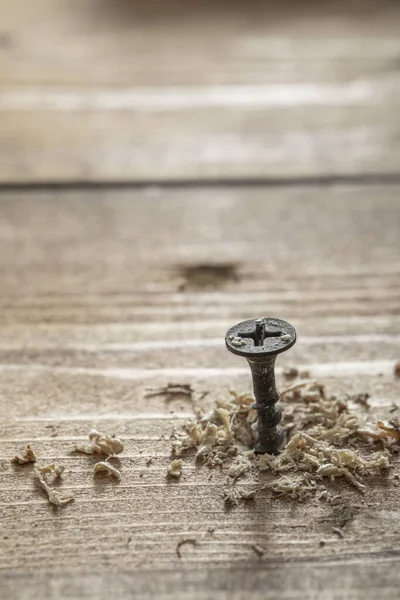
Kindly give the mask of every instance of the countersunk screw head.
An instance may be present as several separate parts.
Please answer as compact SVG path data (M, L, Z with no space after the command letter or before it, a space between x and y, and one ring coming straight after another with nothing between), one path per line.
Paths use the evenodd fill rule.
M253 319L244 321L235 325L228 330L225 339L226 346L229 351L240 356L247 358L254 359L277 355L287 350L293 346L296 341L296 332L292 325L280 319L263 317L255 320Z
M227 349L236 355L246 357L252 373L254 393L256 401L255 405L258 415L258 422L257 426L259 435L258 443L255 448L255 453L278 453L284 438L284 433L279 424L281 417L280 408L275 406L280 397L275 382L275 362L277 355L291 348L296 341L296 332L292 325L280 319L263 317L261 318L244 321L230 328L226 334L225 341Z

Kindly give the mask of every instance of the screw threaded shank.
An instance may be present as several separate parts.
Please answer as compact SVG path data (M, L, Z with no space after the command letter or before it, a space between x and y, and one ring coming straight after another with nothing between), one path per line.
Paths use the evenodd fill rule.
M275 405L280 400L280 394L276 387L275 376L275 367L276 355L262 360L253 360L247 359L252 373L254 395L256 400L255 407L257 411L258 419L257 425L259 436L255 449L256 453L276 453L283 442L284 436L284 431L279 425L282 416L280 408Z
M258 414L258 421L257 425L259 436L258 442L255 448L255 453L278 453L284 439L283 429L279 425L281 418L281 409L275 404L280 400L280 395L276 387L274 370L277 355L291 348L296 341L296 332L292 325L280 319L274 318L260 317L262 318L244 321L230 328L226 334L225 341L227 349L234 354L246 358L251 369L254 393L256 401L254 407Z

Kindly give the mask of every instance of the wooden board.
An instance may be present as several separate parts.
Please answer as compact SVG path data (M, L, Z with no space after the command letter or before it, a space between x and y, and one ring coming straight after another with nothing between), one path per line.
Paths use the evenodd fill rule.
M147 181L262 180L330 176L366 176L398 173L400 157L398 112L399 98L400 7L396 1L289 2L274 4L253 0L244 11L242 2L166 1L120 0L112 3L96 0L21 0L15 3L0 2L0 130L0 183L95 181Z
M399 586L398 489L394 474L369 482L365 497L338 483L341 500L349 503L349 518L340 537L332 530L343 522L340 510L321 501L298 503L261 494L254 502L226 511L221 496L224 479L218 470L198 469L186 460L181 481L171 483L164 478L170 459L170 433L193 414L192 403L181 399L166 403L162 397L145 398L146 389L173 381L190 383L198 390L208 390L210 403L232 387L248 391L251 381L245 364L225 351L222 340L227 327L240 319L271 312L294 323L300 336L296 347L279 359L279 372L285 364L304 364L334 392L370 392L373 409L384 414L399 397L399 381L393 378L393 366L399 355L399 185L278 188L148 189L144 190L0 193L0 266L1 270L0 351L0 597L16 599L47 598L176 598L217 599L268 598L387 599L395 597ZM30 441L42 462L58 459L66 465L63 488L74 493L75 503L54 511L31 480L31 467L12 468L9 460ZM92 478L92 458L73 453L74 443L85 438L92 426L119 434L126 445L121 458L122 483ZM197 545L184 545L178 558L176 544L184 538L196 539ZM265 554L260 558L251 546L261 545Z

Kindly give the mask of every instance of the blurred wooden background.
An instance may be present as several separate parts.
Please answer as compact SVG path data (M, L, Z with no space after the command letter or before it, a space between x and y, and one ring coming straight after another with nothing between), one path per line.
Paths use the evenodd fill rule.
M246 366L223 349L225 329L239 320L269 314L289 320L298 330L299 342L278 364L302 364L337 392L367 391L376 410L386 410L399 399L399 381L392 376L400 341L399 272L400 190L400 3L388 0L291 2L170 0L1 0L0 15L0 597L10 599L119 598L272 599L393 599L399 588L398 489L390 477L383 486L371 486L340 537L331 532L339 516L327 504L260 499L254 504L226 512L220 496L224 478L186 465L182 480L172 485L166 481L170 432L194 413L190 402L145 398L145 389L175 381L208 390L212 401L232 386L247 391L251 382ZM92 427L119 434L125 442L121 485L92 479L88 459L70 452ZM42 462L59 459L67 466L63 487L73 492L76 502L56 512L32 483L30 467L13 469L9 460L30 441ZM181 559L175 554L178 540L195 537L197 545L183 547ZM354 505L354 493L341 487L339 492ZM265 549L262 559L251 550L254 543Z
M270 2L252 0L245 6L241 0L140 0L21 0L11 3L2 2L0 38L1 117L0 178L3 182L93 181L130 182L266 179L344 175L397 175L399 163L399 105L400 7L397 1L348 0L328 2Z

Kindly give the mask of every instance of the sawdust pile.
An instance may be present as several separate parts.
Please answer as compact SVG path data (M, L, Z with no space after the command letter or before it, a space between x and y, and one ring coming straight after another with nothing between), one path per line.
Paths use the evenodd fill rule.
M230 391L231 398L217 400L216 406L207 412L203 412L201 408L197 409L198 422L188 422L185 428L187 433L183 434L176 433L172 442L172 454L179 457L190 448L196 448L196 459L202 458L207 465L211 467L221 465L227 460L235 456L238 452L238 443L251 448L255 440L255 432L252 426L256 420L256 413L251 407L254 401L253 397L248 394L238 394L234 391Z
M312 495L326 493L325 483L340 477L362 492L365 487L364 479L370 475L383 472L390 467L390 456L400 437L400 427L394 419L366 424L351 409L356 404L360 404L369 411L368 395L340 396L328 395L323 382L314 380L296 381L281 392L281 399L284 410L282 423L288 440L284 450L278 455L255 455L252 449L256 440L256 412L252 407L254 400L250 394L241 394L231 391L229 399L219 399L213 409L206 411L198 406L196 422L187 422L184 432L174 433L172 441L172 453L176 456L190 455L210 468L220 467L227 476L223 495L225 502L235 505L242 500L250 500L262 489L269 488L273 493L302 500ZM240 477L244 482L239 487L235 484Z
M303 478L308 491L316 487L318 479L327 478L345 477L351 484L360 489L365 487L354 474L367 475L377 469L389 469L389 451L372 453L368 458L364 458L358 453L348 448L338 448L303 432L293 436L282 453L278 456L262 455L257 458L259 470L269 470L275 473L299 473L300 477L291 478L286 477L271 485L271 489L277 492L288 493L290 484L294 484L296 488L300 485ZM306 474L314 474L314 477L310 477Z

